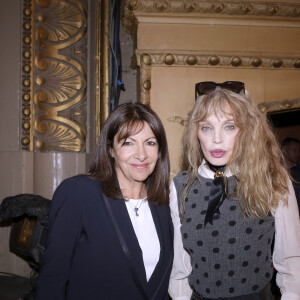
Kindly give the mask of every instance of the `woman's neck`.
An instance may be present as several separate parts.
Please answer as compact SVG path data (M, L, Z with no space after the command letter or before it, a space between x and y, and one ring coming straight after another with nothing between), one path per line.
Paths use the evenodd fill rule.
M141 199L147 197L147 189L145 183L141 183L139 184L133 184L129 186L123 187L125 186L120 185L120 188L124 198L133 199Z

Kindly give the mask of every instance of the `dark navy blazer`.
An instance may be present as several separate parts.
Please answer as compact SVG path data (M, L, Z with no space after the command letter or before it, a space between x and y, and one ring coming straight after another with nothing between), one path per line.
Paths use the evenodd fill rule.
M60 300L64 299L73 300L140 300L144 299L134 280L117 235L103 202L103 194L100 182L85 176L78 176L65 180L57 189L54 195L49 218L49 235L37 286L36 300ZM156 300L168 300L168 286L173 258L173 228L168 205L158 206L150 203L150 208L159 238L161 249L159 261L151 277L147 283L142 253L124 201L107 198L119 228L125 240L130 253L130 261L134 267L143 288L149 299Z

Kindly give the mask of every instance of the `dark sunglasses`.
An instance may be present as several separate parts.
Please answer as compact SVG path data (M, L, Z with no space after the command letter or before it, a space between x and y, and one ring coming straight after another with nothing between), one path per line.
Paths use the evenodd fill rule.
M241 91L245 92L245 86L243 82L237 81L226 81L222 83L218 83L210 81L204 81L202 82L196 83L195 88L195 100L200 96L208 93L216 89L218 86L224 89L226 89L236 93L240 93Z

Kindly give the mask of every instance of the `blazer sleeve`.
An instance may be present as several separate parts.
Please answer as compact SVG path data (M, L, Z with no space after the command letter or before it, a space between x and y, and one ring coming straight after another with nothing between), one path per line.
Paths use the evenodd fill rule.
M36 300L61 300L65 299L66 289L68 281L72 258L77 242L80 236L82 219L82 205L83 201L82 196L82 190L76 179L70 178L63 182L57 189L53 197L49 218L49 231L47 239L46 248L38 281L36 293Z

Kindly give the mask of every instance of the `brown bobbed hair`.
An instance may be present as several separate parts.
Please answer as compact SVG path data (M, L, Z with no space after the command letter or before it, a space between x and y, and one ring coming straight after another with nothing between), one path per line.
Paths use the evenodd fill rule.
M204 158L197 135L199 122L204 120L212 114L217 116L224 115L233 118L235 124L239 129L233 151L232 156L226 166L237 177L237 197L246 216L253 217L263 217L270 213L272 208L276 208L280 200L287 201L288 187L288 173L286 169L283 156L266 116L260 112L257 106L248 93L242 93L238 94L225 89L217 89L198 98L191 113L189 114L188 123L183 139L183 143L182 166L190 172L189 180L180 201L180 210L183 215L184 209L184 199L194 181L200 179L198 175L198 168Z
M100 133L97 146L95 150L94 155L88 174L91 177L101 181L103 192L109 197L115 199L124 199L119 186L115 169L115 164L114 159L111 155L110 151L113 146L115 136L117 136L119 141L127 138L142 129L145 121L153 132L159 146L157 163L152 173L147 179L146 183L147 189L147 197L148 201L158 204L169 204L169 175L170 169L169 156L166 135L162 122L154 111L147 106L140 103L126 103L117 107L108 117Z

